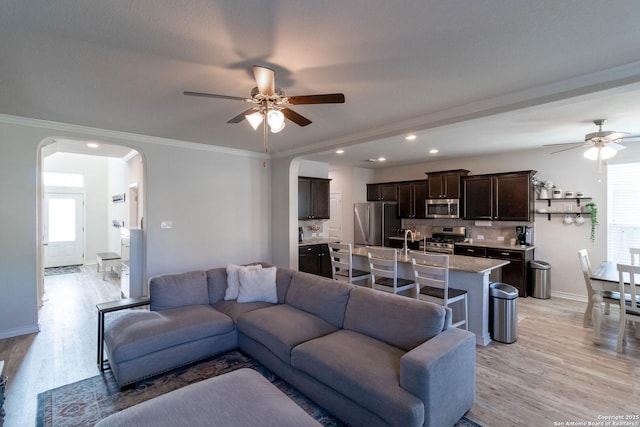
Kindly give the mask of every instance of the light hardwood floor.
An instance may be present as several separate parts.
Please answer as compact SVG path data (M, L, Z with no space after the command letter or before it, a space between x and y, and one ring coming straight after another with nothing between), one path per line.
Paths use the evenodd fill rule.
M519 318L519 339L513 344L492 343L486 347L477 347L477 402L467 416L486 427L499 426L554 426L564 422L597 422L601 416L631 416L640 414L640 340L628 332L625 353L616 354L617 308L612 308L611 316L605 316L603 327L604 344L598 348L592 344L592 329L581 327L585 303L555 298L548 300L524 299L518 299ZM0 360L5 360L5 370L10 377L7 393L5 427L35 425L37 393L99 374L95 359L97 318L95 303L116 299L119 295L117 277L104 282L94 268L89 267L84 274L47 277L45 301L40 313L41 333L0 340Z

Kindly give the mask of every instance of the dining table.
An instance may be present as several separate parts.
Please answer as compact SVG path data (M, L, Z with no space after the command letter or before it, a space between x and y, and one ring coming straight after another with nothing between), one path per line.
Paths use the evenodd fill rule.
M602 305L604 292L619 292L619 274L617 268L618 263L610 261L604 261L590 274L591 285L594 292L591 300L587 306L584 319L588 320L589 311L591 314L591 319L593 324L594 334L594 344L598 345L602 343L601 332L601 327L603 312ZM627 286L629 283L628 273L624 273L623 280Z

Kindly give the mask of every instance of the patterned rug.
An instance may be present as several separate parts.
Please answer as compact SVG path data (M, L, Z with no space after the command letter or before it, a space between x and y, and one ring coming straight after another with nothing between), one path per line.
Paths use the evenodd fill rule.
M110 370L103 374L38 394L37 402L38 407L36 425L40 427L92 426L99 420L113 413L184 386L218 375L224 374L240 368L250 368L259 372L294 401L322 425L329 427L342 427L344 424L254 360L238 351L232 351L199 363L178 369L162 375L137 383L134 387L121 392ZM455 427L482 427L472 421L464 418L457 423Z
M45 268L44 271L44 275L47 276L66 274L80 273L81 271L80 267L78 266L63 266L61 267L55 267Z

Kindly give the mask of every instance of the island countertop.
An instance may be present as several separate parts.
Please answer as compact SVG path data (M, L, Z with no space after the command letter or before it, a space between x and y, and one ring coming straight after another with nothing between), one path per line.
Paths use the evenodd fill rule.
M449 254L449 269L451 270L468 272L482 274L509 264L509 260L503 260L457 255L453 255ZM403 251L399 249L398 256L398 263L412 264L410 256L405 256ZM365 247L353 248L353 255L358 256L367 257L367 251Z

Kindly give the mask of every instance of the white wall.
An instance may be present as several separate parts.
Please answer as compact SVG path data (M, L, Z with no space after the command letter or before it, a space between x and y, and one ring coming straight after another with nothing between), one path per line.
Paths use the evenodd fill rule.
M343 229L342 238L345 243L354 243L354 218L353 209L354 203L362 202L366 202L366 183L372 182L374 175L373 170L369 169L345 167L329 167L329 176L332 180L330 184L331 192L341 193L343 202L342 223Z
M0 116L0 198L11 203L0 204L0 235L4 243L0 251L0 338L37 331L37 294L39 246L38 232L38 167L40 143L50 137L84 138L128 146L138 151L145 160L147 215L145 219L146 257L145 266L145 279L152 275L223 266L228 262L240 263L258 260L270 261L271 187L269 164L263 169L263 157L253 153L115 132L63 124ZM160 221L173 220L173 229L160 229Z
M537 214L534 223L535 231L536 259L551 262L552 294L586 300L586 289L578 261L577 250L584 248L588 249L593 267L606 259L606 164L603 169L602 182L598 182L597 163L583 158L579 149L567 151L551 155L551 149L540 149L513 153L424 163L408 166L379 169L375 170L375 182L425 178L424 172L454 169L468 169L473 174L493 173L533 169L538 171L540 177L551 180L564 190L582 191L598 205L600 225L597 229L595 243L590 242L590 219L580 226L563 224L563 216L553 216L550 222L545 215ZM631 161L640 159L640 149L637 145L629 144L629 148L620 152L612 161ZM547 207L545 202L536 202L536 207Z
M50 172L76 173L84 175L85 185L84 189L60 189L64 191L74 192L79 191L85 194L85 232L84 263L95 264L95 253L104 252L108 249L107 225L108 217L107 213L108 205L107 201L108 189L107 177L108 173L108 158L95 156L56 152L43 159L43 171Z
M121 231L119 227L113 227L113 220L123 220L126 228L131 228L128 216L128 206L130 202L128 199L128 168L127 164L123 159L115 158L108 158L107 189L107 194L106 199L108 212L107 216L107 220L104 225L106 233L108 237L108 251L117 253L121 255L121 240L120 242ZM125 202L114 203L112 197L118 194L125 194Z

